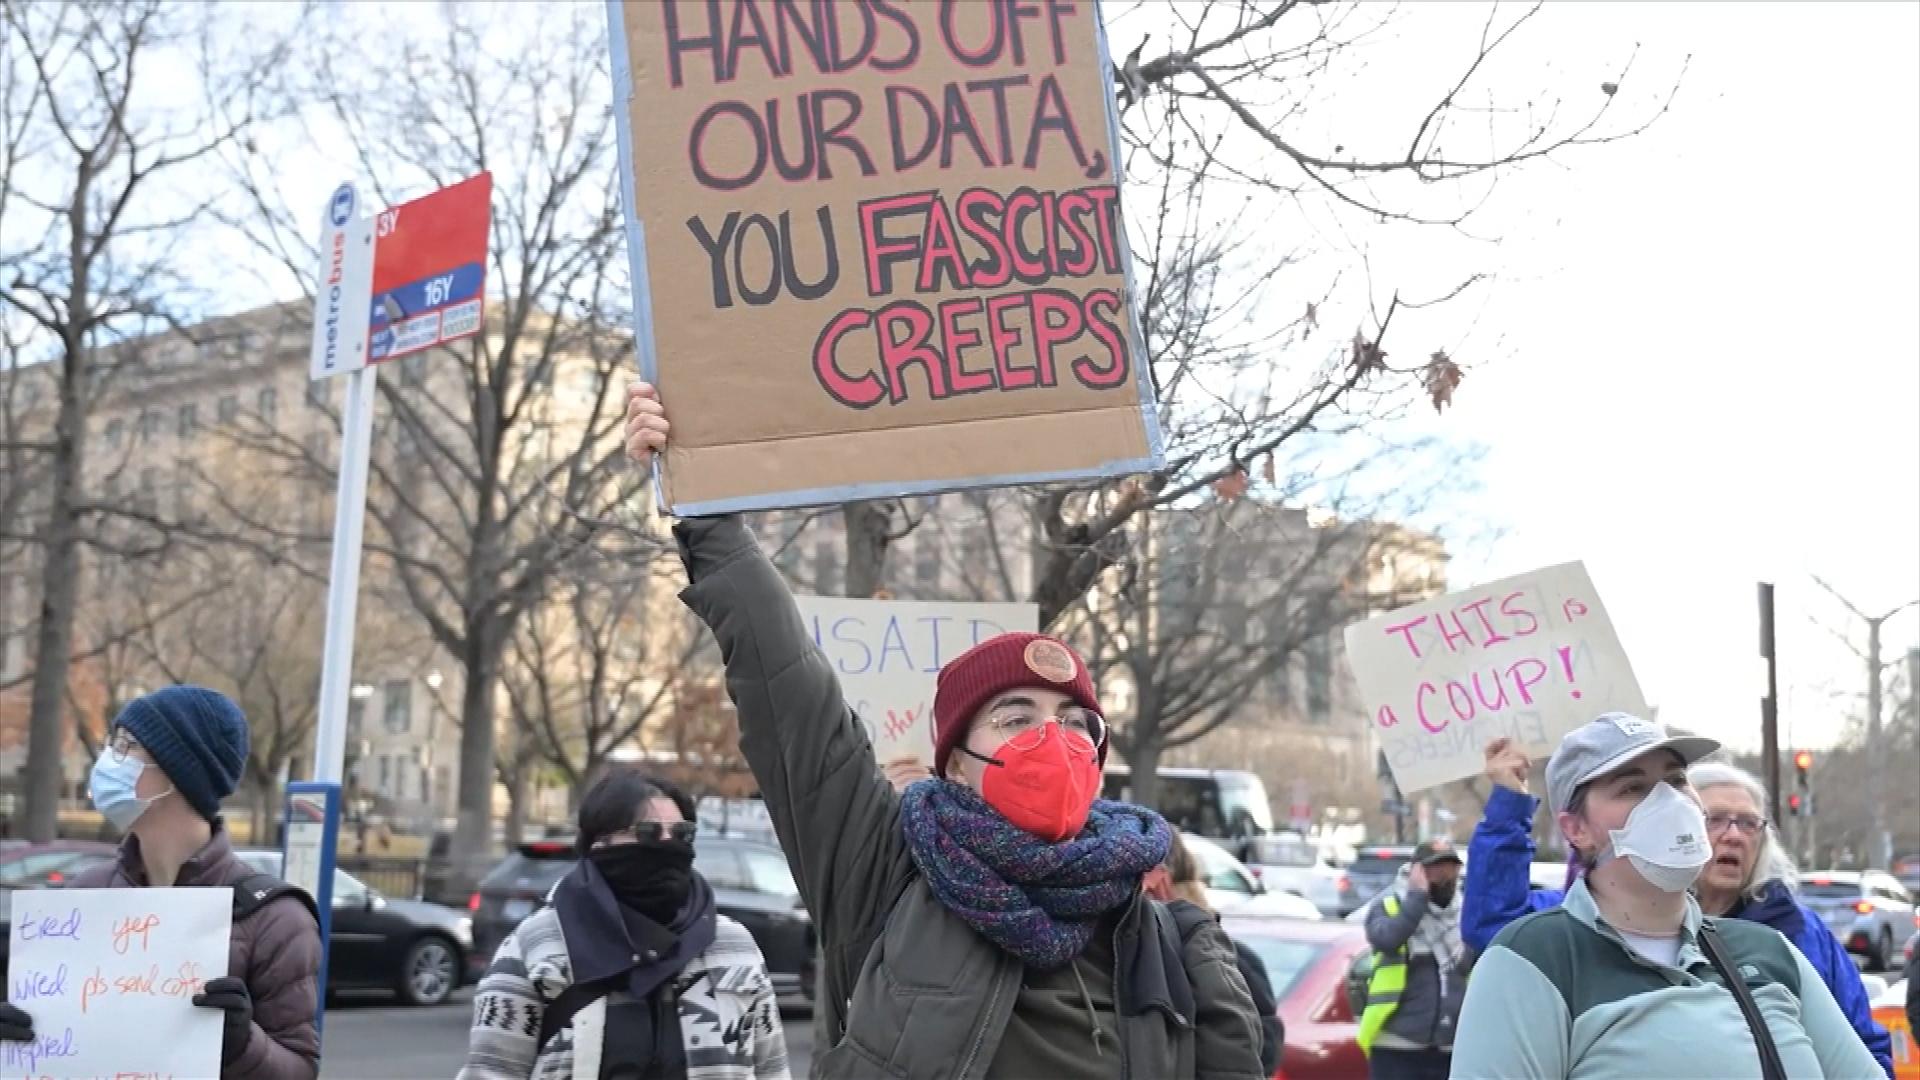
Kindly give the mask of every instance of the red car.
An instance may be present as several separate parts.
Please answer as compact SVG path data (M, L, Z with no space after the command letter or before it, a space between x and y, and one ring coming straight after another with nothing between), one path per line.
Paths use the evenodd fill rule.
M1285 1046L1276 1080L1367 1080L1368 1064L1356 1041L1358 1024L1345 995L1345 977L1354 958L1368 951L1362 927L1352 923L1276 917L1226 917L1222 923L1228 935L1258 954L1269 972L1285 1032Z

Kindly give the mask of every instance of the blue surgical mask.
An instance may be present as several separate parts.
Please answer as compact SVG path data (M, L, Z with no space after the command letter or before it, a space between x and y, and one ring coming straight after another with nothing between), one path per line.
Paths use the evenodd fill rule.
M147 766L138 759L128 756L116 759L112 750L103 751L92 767L89 778L89 792L92 802L109 823L122 832L128 831L159 796L144 799L136 794L138 781Z

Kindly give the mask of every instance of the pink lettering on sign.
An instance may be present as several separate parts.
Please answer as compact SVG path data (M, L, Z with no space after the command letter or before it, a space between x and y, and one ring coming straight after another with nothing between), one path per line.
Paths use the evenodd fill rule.
M1386 625L1381 628L1382 634L1398 637L1413 658L1421 660L1436 643L1455 655L1477 648L1490 648L1533 635L1541 629L1540 617L1527 605L1527 593L1516 591L1499 598L1487 595L1436 614L1421 615L1408 621ZM1569 623L1590 613L1588 605L1580 599L1570 598L1562 603L1562 613Z

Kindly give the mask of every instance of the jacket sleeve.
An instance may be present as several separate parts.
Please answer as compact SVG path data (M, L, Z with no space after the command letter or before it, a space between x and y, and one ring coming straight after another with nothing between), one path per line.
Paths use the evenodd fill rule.
M1906 993L1905 1012L1909 1022L1911 1039L1920 1039L1920 945L1916 945L1907 963L1905 975L1907 988Z
M1799 968L1801 986L1800 1007L1802 1024L1826 1077L1872 1077L1880 1074L1883 1067L1870 1052L1848 1017L1842 1012L1826 984L1804 953L1797 948L1792 950Z
M1209 919L1195 929L1183 944L1183 960L1196 1003L1195 1046L1196 1080L1252 1080L1262 1077L1260 1051L1262 1031L1248 986L1240 973L1234 947L1218 924Z
M253 1031L245 1048L233 1062L223 1062L222 1078L232 1080L313 1080L319 1072L320 1047L316 1022L320 944L318 927L303 902L281 897L253 915L260 924L245 979L253 1004Z
M1570 1074L1569 1050L1572 1024L1561 995L1535 966L1504 945L1492 948L1478 960L1475 976L1469 979L1453 1050L1451 1076L1456 1080L1565 1080Z
M458 1080L526 1080L532 1075L538 1052L537 1042L546 1003L528 974L516 929L503 940L474 995L468 1054L457 1075Z
M754 1080L790 1080L791 1076L788 1054L776 993L768 979L752 1005L752 1014L764 1019L756 1029L752 1049Z
M1463 943L1476 951L1484 952L1504 926L1526 915L1558 906L1564 899L1563 892L1531 889L1530 872L1535 850L1530 827L1539 800L1496 785L1481 821L1476 826L1469 845L1462 904L1461 929Z
M1279 1067L1284 1045L1284 1028L1279 1015L1270 977L1259 955L1242 943L1234 942L1238 968L1249 989L1250 996L1261 1026L1260 1058L1263 1076L1272 1077Z
M1838 1007L1868 1051L1876 1059L1887 1076L1893 1077L1892 1042L1889 1032L1874 1020L1870 1001L1858 970L1844 948L1818 915L1802 906L1801 911L1806 941L1799 950L1819 974Z
M1429 899L1425 893L1409 890L1400 899L1400 912L1396 915L1388 915L1385 909L1385 898L1403 887L1401 883L1369 905L1365 922L1365 935L1370 946L1375 952L1386 953L1399 949L1412 937L1429 908Z
M786 583L737 516L682 521L675 529L690 582L681 599L713 631L723 657L728 692L738 711L742 750L752 770L802 896L830 950L845 954L851 944L876 934L912 870L898 823L898 799L877 765L868 737L844 696L836 675L805 626ZM863 956L841 956L845 963L856 968Z

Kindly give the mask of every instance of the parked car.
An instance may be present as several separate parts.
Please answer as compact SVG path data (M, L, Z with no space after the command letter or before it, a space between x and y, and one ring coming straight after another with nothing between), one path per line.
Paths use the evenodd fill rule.
M1849 951L1865 957L1873 970L1887 970L1897 961L1916 928L1914 896L1891 875L1879 872L1825 871L1803 875L1799 894L1808 907L1817 912Z
M117 845L87 841L57 840L43 844L10 841L0 848L0 971L4 971L10 952L12 894L15 890L56 887L87 868L114 859Z
M811 1001L816 940L811 918L803 905L784 853L776 846L736 837L701 833L695 842L695 867L714 889L718 911L742 924L758 943L783 1004L796 1005ZM469 904L475 927L474 973L484 972L499 944L525 917L544 905L552 888L576 863L572 840L554 839L521 845L482 879Z
M1319 909L1305 898L1292 893L1266 887L1254 873L1225 849L1207 839L1192 835L1183 835L1182 840L1197 862L1200 875L1210 906L1219 914L1267 915L1307 919L1320 919Z
M1359 847L1354 861L1344 869L1348 884L1341 897L1340 912L1344 917L1362 908L1380 893L1393 884L1401 868L1412 861L1414 846L1375 846Z
M346 872L335 869L328 954L328 990L392 990L407 1004L418 1006L442 1005L466 982L474 949L471 917L455 909L423 901L390 899ZM236 855L255 870L280 875L283 854L273 849L237 850Z
M1266 917L1226 916L1222 924L1229 936L1253 950L1262 959L1272 982L1286 1036L1279 1074L1287 1080L1366 1080L1369 1066L1356 1041L1358 1025L1344 989L1346 975L1355 958L1368 951L1363 930L1347 923Z
M1332 851L1315 844L1295 832L1284 831L1248 840L1247 866L1268 889L1296 893L1313 903L1323 916L1338 916L1341 912L1341 896L1351 886L1344 869Z

